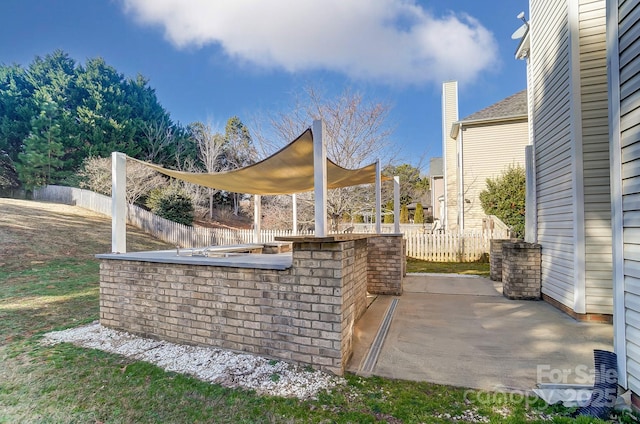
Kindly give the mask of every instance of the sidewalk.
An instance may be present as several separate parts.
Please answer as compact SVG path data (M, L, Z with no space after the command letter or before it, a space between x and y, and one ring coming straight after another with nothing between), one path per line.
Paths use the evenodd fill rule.
M579 322L542 301L514 301L501 296L501 285L486 278L430 274L409 274L404 281L404 293L401 297L379 296L356 324L354 335L354 353L348 365L349 372L401 379L422 381L487 390L532 390L538 382L593 383L584 379L579 367L593 368L593 349L613 350L613 327L607 324ZM361 372L361 368L393 298L399 299L391 323L375 365L370 372ZM565 375L564 381L551 381L561 378L559 372Z

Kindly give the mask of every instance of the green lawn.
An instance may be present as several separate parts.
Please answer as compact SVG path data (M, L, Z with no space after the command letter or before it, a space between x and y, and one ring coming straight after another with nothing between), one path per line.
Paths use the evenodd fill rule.
M588 419L572 420L563 408L550 408L534 398L492 393L483 393L441 385L346 375L347 385L309 400L289 399L257 395L253 392L202 382L188 376L165 372L156 366L96 350L79 348L68 344L45 346L38 344L43 332L75 326L98 319L98 264L92 255L109 251L110 223L106 219L76 208L41 203L0 200L0 396L0 423L450 423L473 422L509 423L594 423L602 421ZM128 238L137 250L167 247L163 244L132 229ZM431 268L415 265L422 272L437 272Z
M412 258L407 258L407 272L412 273L451 273L471 275L477 275L485 277L489 277L490 270L489 263L479 262L432 262L420 260Z

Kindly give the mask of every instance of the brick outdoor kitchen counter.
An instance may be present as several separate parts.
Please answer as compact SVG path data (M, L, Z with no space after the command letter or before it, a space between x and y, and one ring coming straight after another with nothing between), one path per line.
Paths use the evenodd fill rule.
M248 254L217 258L197 256L178 256L175 250L167 251L96 255L100 262L100 319L102 325L157 339L243 351L311 366L341 375L352 352L353 325L367 308L367 292L400 295L405 268L404 242L401 235L364 235L348 234L320 238L308 237L293 237L280 239L292 243L292 252L276 254Z

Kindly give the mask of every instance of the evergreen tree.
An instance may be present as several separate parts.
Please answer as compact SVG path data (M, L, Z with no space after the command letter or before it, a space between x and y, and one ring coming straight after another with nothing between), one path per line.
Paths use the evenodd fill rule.
M394 217L393 212L394 208L393 201L388 201L385 208L387 213L385 213L383 219L383 223L388 224L390 224L394 222Z
M407 164L403 164L398 166L387 165L383 170L384 175L400 177L400 204L410 204L425 195L429 189L429 177L420 177L420 170L412 165ZM392 195L393 186L390 184L383 184L383 197L388 198Z
M409 216L408 209L407 205L402 204L400 211L400 223L401 223L405 224L409 222Z
M63 145L60 141L61 135L60 125L56 119L57 105L50 98L42 100L40 114L32 122L31 132L24 142L24 152L19 154L20 163L17 168L21 180L26 187L30 189L51 183L59 176L63 163L61 159L63 152Z
M34 86L28 81L26 71L18 65L11 66L0 66L0 155L3 151L7 155L3 160L13 168L21 151L24 139L28 136L31 129L31 119L37 113L33 98Z
M510 226L516 237L523 238L525 227L525 169L521 166L510 167L497 177L493 179L487 179L487 188L481 192L479 196L482 207L484 211L487 215L495 215L505 223Z
M87 157L107 157L114 151L120 151L134 157L156 161L165 166L180 168L184 159L196 157L196 149L187 130L171 121L168 112L159 104L154 91L142 75L130 80L119 73L101 58L89 59L84 66L78 64L63 51L57 50L43 57L36 57L26 70L17 65L7 66L0 65L0 155L4 155L0 178L12 169L20 169L19 174L30 181L21 181L32 187L43 182L58 183L67 180L79 169ZM46 178L35 172L44 160L51 169ZM172 135L166 144L157 145L167 140L158 140L149 129L158 129L157 134ZM38 156L45 150L38 137L49 137L46 159ZM44 113L43 104L49 102ZM156 154L152 159L148 152ZM55 163L58 158L63 164Z
M414 223L417 224L423 224L424 222L424 212L423 207L421 203L417 203L414 218Z
M194 220L194 209L193 202L187 193L175 186L170 186L165 188L161 188L151 191L147 199L146 204L153 213L159 216L181 224L191 226Z

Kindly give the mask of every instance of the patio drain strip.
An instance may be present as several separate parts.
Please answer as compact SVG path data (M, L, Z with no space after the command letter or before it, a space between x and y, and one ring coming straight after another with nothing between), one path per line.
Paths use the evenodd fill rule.
M359 372L367 374L372 373L377 361L385 339L388 333L395 310L400 299L394 298L387 310L372 344L365 358L360 366Z

